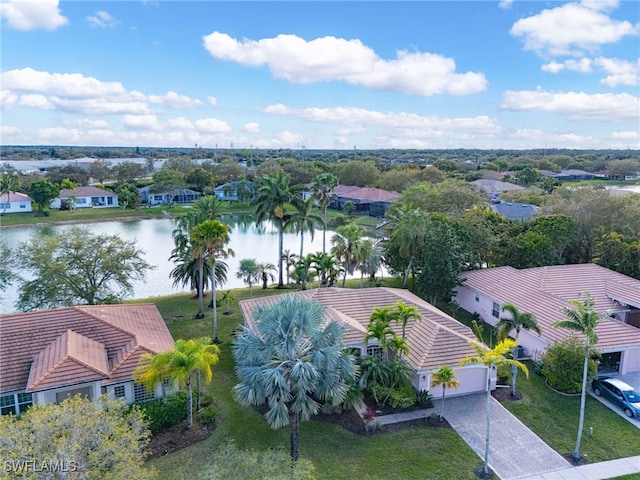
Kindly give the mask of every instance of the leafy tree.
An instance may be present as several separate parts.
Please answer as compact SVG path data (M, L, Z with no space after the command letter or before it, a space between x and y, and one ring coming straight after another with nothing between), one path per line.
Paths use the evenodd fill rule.
M295 197L292 202L294 210L289 219L285 222L285 226L290 225L295 225L296 233L300 234L300 252L299 256L300 260L304 256L303 252L304 244L304 231L309 231L311 239L313 240L316 226L323 223L323 219L313 211L315 198L310 196L307 200L303 200L299 197Z
M289 424L291 431L291 458L296 462L299 457L299 422L307 420L319 411L322 403L341 405L349 390L349 382L354 381L357 373L354 357L345 353L342 341L344 327L336 321L325 322L324 309L319 302L290 294L272 305L259 307L254 313L254 326L245 325L234 340L233 353L239 382L233 389L234 396L242 405L269 405L265 417L271 427L276 429Z
M88 185L89 181L89 176L86 170L82 167L71 165L67 165L65 166L49 168L47 172L47 177L52 183L61 184L65 179L76 185ZM61 188L67 188L66 186Z
M455 371L449 366L442 366L432 374L431 387L434 388L440 386L442 387L442 397L440 418L444 419L444 411L445 393L447 388L457 388L460 384L455 375Z
M460 362L460 367L469 364L483 365L489 369L497 368L508 365L514 365L523 371L528 378L528 369L524 364L516 360L504 357L518 345L515 341L510 339L503 339L492 349L488 349L485 345L477 341L471 339L470 343L476 353L476 356L464 357ZM489 459L491 404L491 380L490 375L487 375L486 396L486 429L485 448L483 468L483 474L486 478L489 474L489 469L488 465Z
M202 168L197 167L193 169L186 175L185 180L186 185L190 188L194 190L198 191L202 193L209 187L214 184L214 180L213 175Z
M185 383L187 390L187 428L191 428L193 423L193 409L192 380L194 375L203 374L206 382L210 382L213 376L211 367L219 362L219 351L218 346L211 344L211 338L203 337L203 338L186 340L180 339L175 342L174 349L154 355L146 353L141 356L141 362L134 373L134 377L149 387L153 387L158 379L165 378L171 378Z
M185 182L183 174L178 171L167 168L163 168L153 175L153 184L151 187L150 192L157 193L168 193L169 205L172 205L176 190L185 187Z
M250 298L252 298L252 286L259 282L260 272L261 274L260 267L256 259L251 258L251 259L240 259L239 269L237 273L237 278L242 279L245 285L248 285L250 293Z
M559 264L563 262L563 255L568 245L577 241L578 237L579 228L575 220L565 215L546 215L533 218L528 226L529 230L543 235L549 240L550 248L553 253L553 258L552 260L554 264Z
M570 394L575 394L581 392L582 387L583 365L585 354L585 341L573 334L564 339L553 343L552 345L548 346L541 358L543 364L541 373L545 376L549 384L557 390ZM588 377L592 378L597 375L598 365L595 359L600 353L591 346L589 356Z
M60 183L60 189L72 190L78 187L79 185L68 178L64 178Z
M105 180L111 175L112 171L111 163L109 161L98 159L91 163L89 167L89 173L93 178L97 179L100 184L104 183Z
M118 195L118 202L120 206L124 209L128 208L133 209L138 209L141 203L141 198L137 188L136 188L134 184L128 183L121 183L116 187L116 192Z
M337 170L337 174L340 184L345 185L353 185L361 187L373 186L378 183L380 176L380 171L375 163L372 161L351 160L342 164L341 164Z
M502 312L508 312L509 316L500 318L496 325L499 338L506 338L512 330L516 331L514 339L517 345L519 339L519 335L522 329L531 330L540 335L541 332L534 315L528 312L520 312L518 308L512 303L506 303L501 307ZM516 396L516 380L518 368L512 364L512 396ZM516 358L516 349L511 357Z
M45 478L57 479L70 478L124 478L134 480L146 480L156 478L156 472L145 467L144 459L151 436L142 413L136 409L130 409L121 401L109 401L104 398L97 404L78 395L59 404L45 403L35 404L17 419L13 414L0 416L0 449L4 460L31 458L41 461L50 461L61 468ZM16 478L12 472L0 472L0 479ZM32 478L44 478L36 473Z
M16 258L14 253L5 241L0 241L0 291L5 290L12 282L18 278L14 270L17 266Z
M332 244L331 254L335 256L340 262L344 270L342 285L344 287L347 274L353 275L355 269L363 259L362 251L363 249L363 243L364 229L353 223L337 227L336 232L331 240Z
M225 249L225 245L229 243L230 239L229 234L230 228L217 220L207 220L193 227L190 234L192 245L198 250L202 248L207 251L211 268L212 301L213 313L214 333L213 342L219 343L217 332L217 316L216 293L216 278L214 274L216 261L216 257L228 258L229 255L233 255L233 251Z
M345 202L343 206L344 211L346 211L349 216L351 216L353 211L356 209L356 206L354 202L350 200L349 200Z
M314 196L318 201L322 212L323 240L323 245L322 252L326 254L326 240L327 218L327 210L330 204L332 192L338 186L338 178L333 174L326 172L316 176L313 181L313 188Z
M533 184L538 180L539 176L539 172L534 168L530 167L526 167L517 172L516 176L518 183L523 186L527 186Z
M640 237L627 236L617 231L605 232L601 229L602 233L596 241L594 248L595 262L604 267L634 278L640 279Z
M146 177L146 172L144 167L136 162L132 162L131 161L119 163L118 165L114 166L112 170L115 174L116 179L120 182L127 183L135 183L136 180Z
M595 300L589 292L584 294L584 300L570 300L572 307L564 307L563 312L567 318L554 323L553 326L557 328L563 328L581 333L585 339L585 344L580 411L578 432L575 449L572 455L575 460L580 459L580 445L583 431L585 407L585 401L590 353L590 347L597 344L598 338L595 330L598 325L604 318L608 316L608 312L598 313L595 309Z
M49 207L49 204L59 195L59 187L51 182L45 180L43 181L38 181L31 184L29 195L38 207L40 214L45 214Z
M209 462L202 469L206 472L202 475L201 480L237 479L250 480L312 480L316 479L314 466L309 460L303 459L293 462L290 457L285 451L279 449L259 450L239 450L232 441L221 446L216 448L209 457Z
M88 227L74 227L70 230L56 235L35 237L28 242L21 243L18 252L18 258L22 269L29 273L30 280L21 280L18 306L19 310L29 310L86 304L116 303L133 293L133 280L144 278L146 271L152 268L143 258L143 253L136 245L134 241L125 241L117 235L92 234Z
M408 209L418 209L428 212L445 214L455 218L460 218L467 210L476 206L488 205L488 201L485 195L477 188L473 185L460 180L449 179L437 184L432 184L424 182L417 183L405 190L397 201L398 205L406 205Z
M281 171L273 175L268 175L261 178L256 198L254 201L256 208L256 222L259 224L267 220L274 222L278 226L279 236L278 258L279 264L278 275L278 288L284 288L283 275L283 259L282 261L284 227L289 215L286 210L287 206L296 198L301 187L299 186L291 186L288 175Z

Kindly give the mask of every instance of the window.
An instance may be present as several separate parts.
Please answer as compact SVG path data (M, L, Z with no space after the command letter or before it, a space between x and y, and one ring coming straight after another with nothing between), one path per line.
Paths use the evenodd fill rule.
M17 414L16 406L15 401L15 395L8 395L6 396L0 397L0 415Z
M145 384L135 384L134 389L134 402L139 403L148 401L153 400L155 396L153 391L148 391Z
M499 318L500 314L500 306L498 303L494 302L493 305L493 309L492 313L493 317L498 318Z
M11 208L11 204L8 202L0 202L0 209L9 209Z
M475 292L475 302L479 302L480 298L480 296L478 292Z
M125 386L123 385L119 385L114 387L114 396L116 399L121 398L125 398Z
M17 396L19 412L24 413L29 407L33 405L33 401L32 394L30 393L21 393L17 395Z
M383 352L382 348L378 345L370 345L372 346L367 346L367 355L370 356L375 356L382 360L383 356Z
M25 209L26 208L26 204L22 203L21 202L20 207L21 209Z

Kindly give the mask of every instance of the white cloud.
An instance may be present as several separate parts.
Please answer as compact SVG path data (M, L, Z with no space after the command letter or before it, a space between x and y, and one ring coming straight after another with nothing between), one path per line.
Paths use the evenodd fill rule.
M173 91L169 91L166 95L163 96L149 95L148 98L151 103L163 104L168 107L173 108L188 108L200 106L203 104L200 100L191 98L185 95L181 95Z
M640 58L635 62L628 61L615 58L598 57L594 59L584 58L578 60L570 59L560 63L555 61L545 64L540 68L544 71L552 73L557 73L563 70L577 71L583 73L590 73L597 69L608 74L605 78L601 79L600 83L610 87L615 87L620 85L634 86L640 84Z
M128 129L143 130L157 130L160 126L156 115L124 115L121 119L122 124Z
M19 127L6 125L2 125L1 127L0 125L0 133L5 143L9 143L11 142L7 142L8 137L14 137L18 136L22 134L22 130Z
M49 30L54 30L69 23L68 19L60 14L59 4L59 0L3 0L0 4L0 18L4 18L8 27L19 30L28 31L40 29Z
M312 108L296 109L287 107L282 104L274 104L263 109L264 113L279 115L287 115L309 121L324 122L338 122L352 129L367 126L379 126L408 129L424 130L431 129L485 133L495 133L499 128L497 121L487 116L450 118L435 116L421 116L416 114L403 112L398 113L392 112L382 112L352 107L318 108Z
M637 131L620 131L618 132L613 132L611 133L611 137L612 139L621 140L635 140L639 138L640 137L640 133Z
M507 9L511 8L512 5L514 0L500 0L498 6L503 9Z
M622 38L627 35L636 35L639 29L628 21L618 21L609 17L605 12L617 6L617 1L596 0L579 3L568 3L556 8L546 9L538 14L516 21L510 30L510 34L523 39L525 48L544 56L549 55L553 56L562 55L580 56L587 52L594 52L602 45L618 42Z
M151 113L149 107L145 102L135 101L120 101L101 98L80 99L66 98L54 96L49 99L57 108L68 112L90 115L113 114L126 114L139 115Z
M214 58L236 62L251 67L267 66L276 78L300 84L322 81L341 81L375 90L396 91L411 95L426 96L442 93L454 95L466 95L485 91L487 84L484 74L474 72L456 73L455 60L437 54L421 52L398 51L396 59L390 60L382 59L370 48L357 39L349 40L329 36L307 41L295 35L281 35L256 41L245 39L239 41L224 33L214 32L203 37L205 48Z
M589 94L582 92L572 92L554 93L540 89L533 91L507 91L503 93L500 105L503 109L522 111L536 111L556 113L564 116L571 120L623 121L637 119L640 108L640 98L625 93L617 94Z
M210 105L215 107L218 106L218 102L217 98L212 96L208 96L207 98L210 104Z
M205 133L218 133L231 131L231 127L225 122L221 120L214 118L207 118L203 119L198 119L196 122L196 126L199 131Z
M244 131L250 133L258 133L260 132L260 128L259 124L254 122L250 122L250 123L245 124L242 129Z
M120 22L119 20L111 16L108 12L104 11L97 11L93 16L89 16L84 19L91 27L104 28L115 28Z
M85 118L82 119L72 120L64 123L65 125L73 127L85 128L94 129L105 129L109 127L108 121Z
M167 123L170 128L177 129L182 129L191 130L195 128L192 122L188 120L184 117L176 117L178 118L169 119Z
M47 98L46 96L39 94L27 94L21 96L18 103L20 106L24 106L39 109L46 110L50 110L55 108Z
M12 108L16 105L18 100L18 96L14 93L8 90L0 90L0 109L5 110Z

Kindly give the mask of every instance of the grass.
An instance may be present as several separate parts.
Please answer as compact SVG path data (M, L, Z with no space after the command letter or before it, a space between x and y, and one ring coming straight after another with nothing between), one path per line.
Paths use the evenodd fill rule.
M300 425L300 454L314 463L318 479L424 478L427 471L429 478L475 479L474 468L481 464L481 460L452 429L412 428L374 436L358 436L333 425L313 420ZM231 353L232 332L242 324L242 318L236 302L249 297L248 289L232 289L231 315L225 315L226 306L222 303L218 310L219 337L222 341L219 365L215 365L213 382L205 387L217 404L220 420L218 427L211 437L204 441L172 454L150 461L163 478L192 479L202 472L212 451L231 438L239 448L262 450L270 448L283 448L288 452L289 428L272 430L258 413L235 402L231 392L236 382ZM521 374L518 378L518 388L523 394L523 400L505 403L506 407L560 454L573 452L578 423L579 397L565 397L547 388L542 378L533 373L533 366L529 364L531 376L528 380ZM581 452L591 463L640 454L638 430L623 419L589 396ZM156 303L174 338L188 338L213 335L211 309L204 320L194 320L198 301L184 294L135 301ZM253 289L253 297L283 293L288 290L264 289ZM464 323L468 323L472 316L460 308L452 312ZM385 278L383 284L399 288L401 282L399 278ZM359 280L347 280L347 287L357 288ZM593 427L593 436L589 436L589 427Z

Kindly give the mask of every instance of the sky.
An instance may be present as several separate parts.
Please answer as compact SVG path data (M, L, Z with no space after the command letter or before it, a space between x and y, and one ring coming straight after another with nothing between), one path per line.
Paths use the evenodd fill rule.
M233 1L111 1L0 0L1 43L0 104L1 145L59 145L278 149L439 149L462 148L503 149L556 148L581 149L639 149L640 143L640 1L592 0L565 2L504 0L379 2L357 1Z

